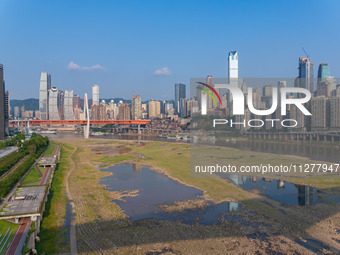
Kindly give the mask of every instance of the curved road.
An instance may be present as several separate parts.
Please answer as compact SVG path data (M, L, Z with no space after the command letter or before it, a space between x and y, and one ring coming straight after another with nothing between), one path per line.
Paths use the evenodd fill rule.
M74 161L72 160L72 156L76 150L76 147L71 153L69 157L69 162L71 162L71 168L66 177L65 186L66 184L66 193L70 202L71 208L71 216L70 235L70 240L71 254L74 255L78 254L77 248L76 229L76 214L75 205L73 201L72 196L69 189L69 178L75 167Z

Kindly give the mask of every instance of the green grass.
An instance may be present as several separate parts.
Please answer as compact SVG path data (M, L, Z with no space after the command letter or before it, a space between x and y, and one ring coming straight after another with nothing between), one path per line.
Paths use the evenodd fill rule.
M42 175L45 173L46 168L42 167L38 166L40 167L38 167Z
M95 160L100 162L114 164L129 160L132 160L136 158L133 155L129 154L122 154L120 155L116 155L112 157L107 156L103 156L97 160ZM108 166L108 164L105 165Z
M1 241L3 237L6 233L9 227L10 228L11 228L9 232L11 232L12 233L6 244L5 244L6 246L2 251L0 254L1 255L5 254L7 249L6 250L8 243L10 243L13 238L16 231L19 226L18 224L14 224L3 220L0 220L0 234L2 234L2 235L0 239ZM4 243L3 242L0 246L0 250L1 250L2 246L3 248ZM7 235L6 238L7 240Z
M41 240L39 243L36 243L36 249L40 255L43 251L46 254L50 254L69 253L70 249L68 237L64 238L63 236L68 230L63 229L64 223L64 217L66 214L66 209L67 197L65 191L65 178L69 169L70 165L68 159L70 154L70 150L74 147L61 145L61 158L59 162L55 171L51 189L46 205L46 209L44 213L44 216L39 236Z
M44 154L44 156L53 156L53 153L56 147L56 145L52 143L50 145Z
M35 180L37 180L41 178L40 174L38 172L34 166L33 166L29 173L28 174L24 179L22 182L22 184L34 181Z

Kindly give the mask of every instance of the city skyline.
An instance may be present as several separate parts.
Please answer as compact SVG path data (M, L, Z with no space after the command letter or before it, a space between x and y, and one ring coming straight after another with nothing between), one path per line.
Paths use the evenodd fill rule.
M142 98L172 99L172 84L180 82L188 84L191 77L204 77L209 74L215 77L226 77L227 63L226 56L229 50L238 50L241 63L239 77L296 77L296 57L305 56L301 47L305 47L314 63L328 63L334 77L340 77L339 59L340 53L336 51L339 32L333 29L332 24L339 24L339 18L335 11L340 6L338 2L329 2L316 6L313 1L287 1L280 3L264 2L260 5L247 1L247 3L231 3L173 2L163 3L145 2L141 3L133 1L128 7L126 3L87 3L82 4L61 2L57 4L41 2L27 3L23 1L3 1L0 16L3 39L0 43L0 48L7 49L0 52L0 61L6 68L6 79L8 91L35 87L39 79L37 74L44 70L54 75L53 84L61 90L71 88L81 95L89 93L88 87L98 83L104 94L118 94L124 98L131 98L134 93L140 93ZM301 21L300 7L309 15L310 24L302 31L298 25ZM25 97L37 98L36 90L28 90ZM326 45L323 34L333 35L327 41L327 47L320 49L318 45ZM196 40L208 32L210 35L209 40ZM197 13L211 13L205 21ZM16 95L11 98L23 99L24 95ZM123 87L129 87L132 91L125 91ZM184 17L177 21L176 16ZM142 92L136 90L143 86ZM132 15L134 19L126 19ZM76 6L78 11L72 11ZM42 37L40 31L45 31ZM41 24L40 19L46 20Z

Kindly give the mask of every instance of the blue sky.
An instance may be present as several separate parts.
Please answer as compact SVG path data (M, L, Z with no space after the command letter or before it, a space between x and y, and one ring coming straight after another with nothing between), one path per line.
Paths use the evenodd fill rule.
M48 71L52 76L52 85L64 90L72 89L82 97L85 92L91 93L91 85L96 84L100 85L100 98L118 97L131 98L132 95L141 94L142 100L153 99L172 99L174 95L174 83L181 82L189 84L191 77L204 77L209 74L215 77L227 77L227 53L231 50L239 50L239 71L241 77L297 77L298 57L304 55L301 47L305 47L315 64L314 73L321 62L329 62L331 75L340 78L340 28L340 1L313 1L309 0L295 1L291 0L279 1L161 1L46 1L38 0L30 1L2 0L0 4L0 63L4 64L6 87L11 93L24 93L11 98L38 98L40 71Z

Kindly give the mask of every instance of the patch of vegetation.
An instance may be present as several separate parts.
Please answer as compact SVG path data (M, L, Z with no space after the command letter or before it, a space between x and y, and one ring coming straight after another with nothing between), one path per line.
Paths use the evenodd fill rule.
M14 235L17 230L17 228L20 226L17 224L11 223L7 221L3 220L0 220L0 233L1 235L0 242L4 236L9 228L10 228L10 230L7 234L6 238L7 240L8 233L11 233L10 238L8 239L6 244L2 243L0 246L0 250L5 244L5 247L0 254L1 255L5 254L7 250L7 245L11 242L14 237Z
M24 161L16 169L12 171L7 175L4 178L0 179L0 197L5 197L20 179L30 168L34 164L36 159L40 156L49 144L49 139L46 137L42 137L41 135L33 134L29 140L24 142L21 148L24 153L28 154Z
M25 148L24 146L21 148L19 148L19 150L12 153L1 159L0 160L0 176L9 170L19 162L24 156L28 154L28 152ZM18 135L11 139L4 142L0 143L0 147L16 146L20 147L21 146L22 142L21 141L25 140L25 135L24 135L20 133Z
M65 193L65 178L69 170L70 164L69 160L70 150L74 148L69 145L61 145L61 157L59 162L56 167L52 184L46 205L46 208L43 216L43 221L41 225L41 231L39 235L41 241L38 243L36 243L36 248L39 254L45 252L45 254L50 254L69 253L70 250L67 238L63 237L68 230L63 228L64 224L65 224L64 219L66 212L67 197Z
M30 182L41 178L40 174L38 172L35 167L32 167L30 171L27 176L26 176L22 182L22 184Z
M56 147L56 145L52 143L51 145L50 143L50 145L44 154L44 156L53 156L53 153Z
M25 138L25 135L21 133L18 133L16 136L2 142L0 142L0 149L12 146L20 146L23 140L24 142Z
M129 160L132 160L136 158L133 155L129 154L121 154L121 155L107 156L108 155L103 156L97 160L95 161L99 162L98 161L100 162L114 164Z

